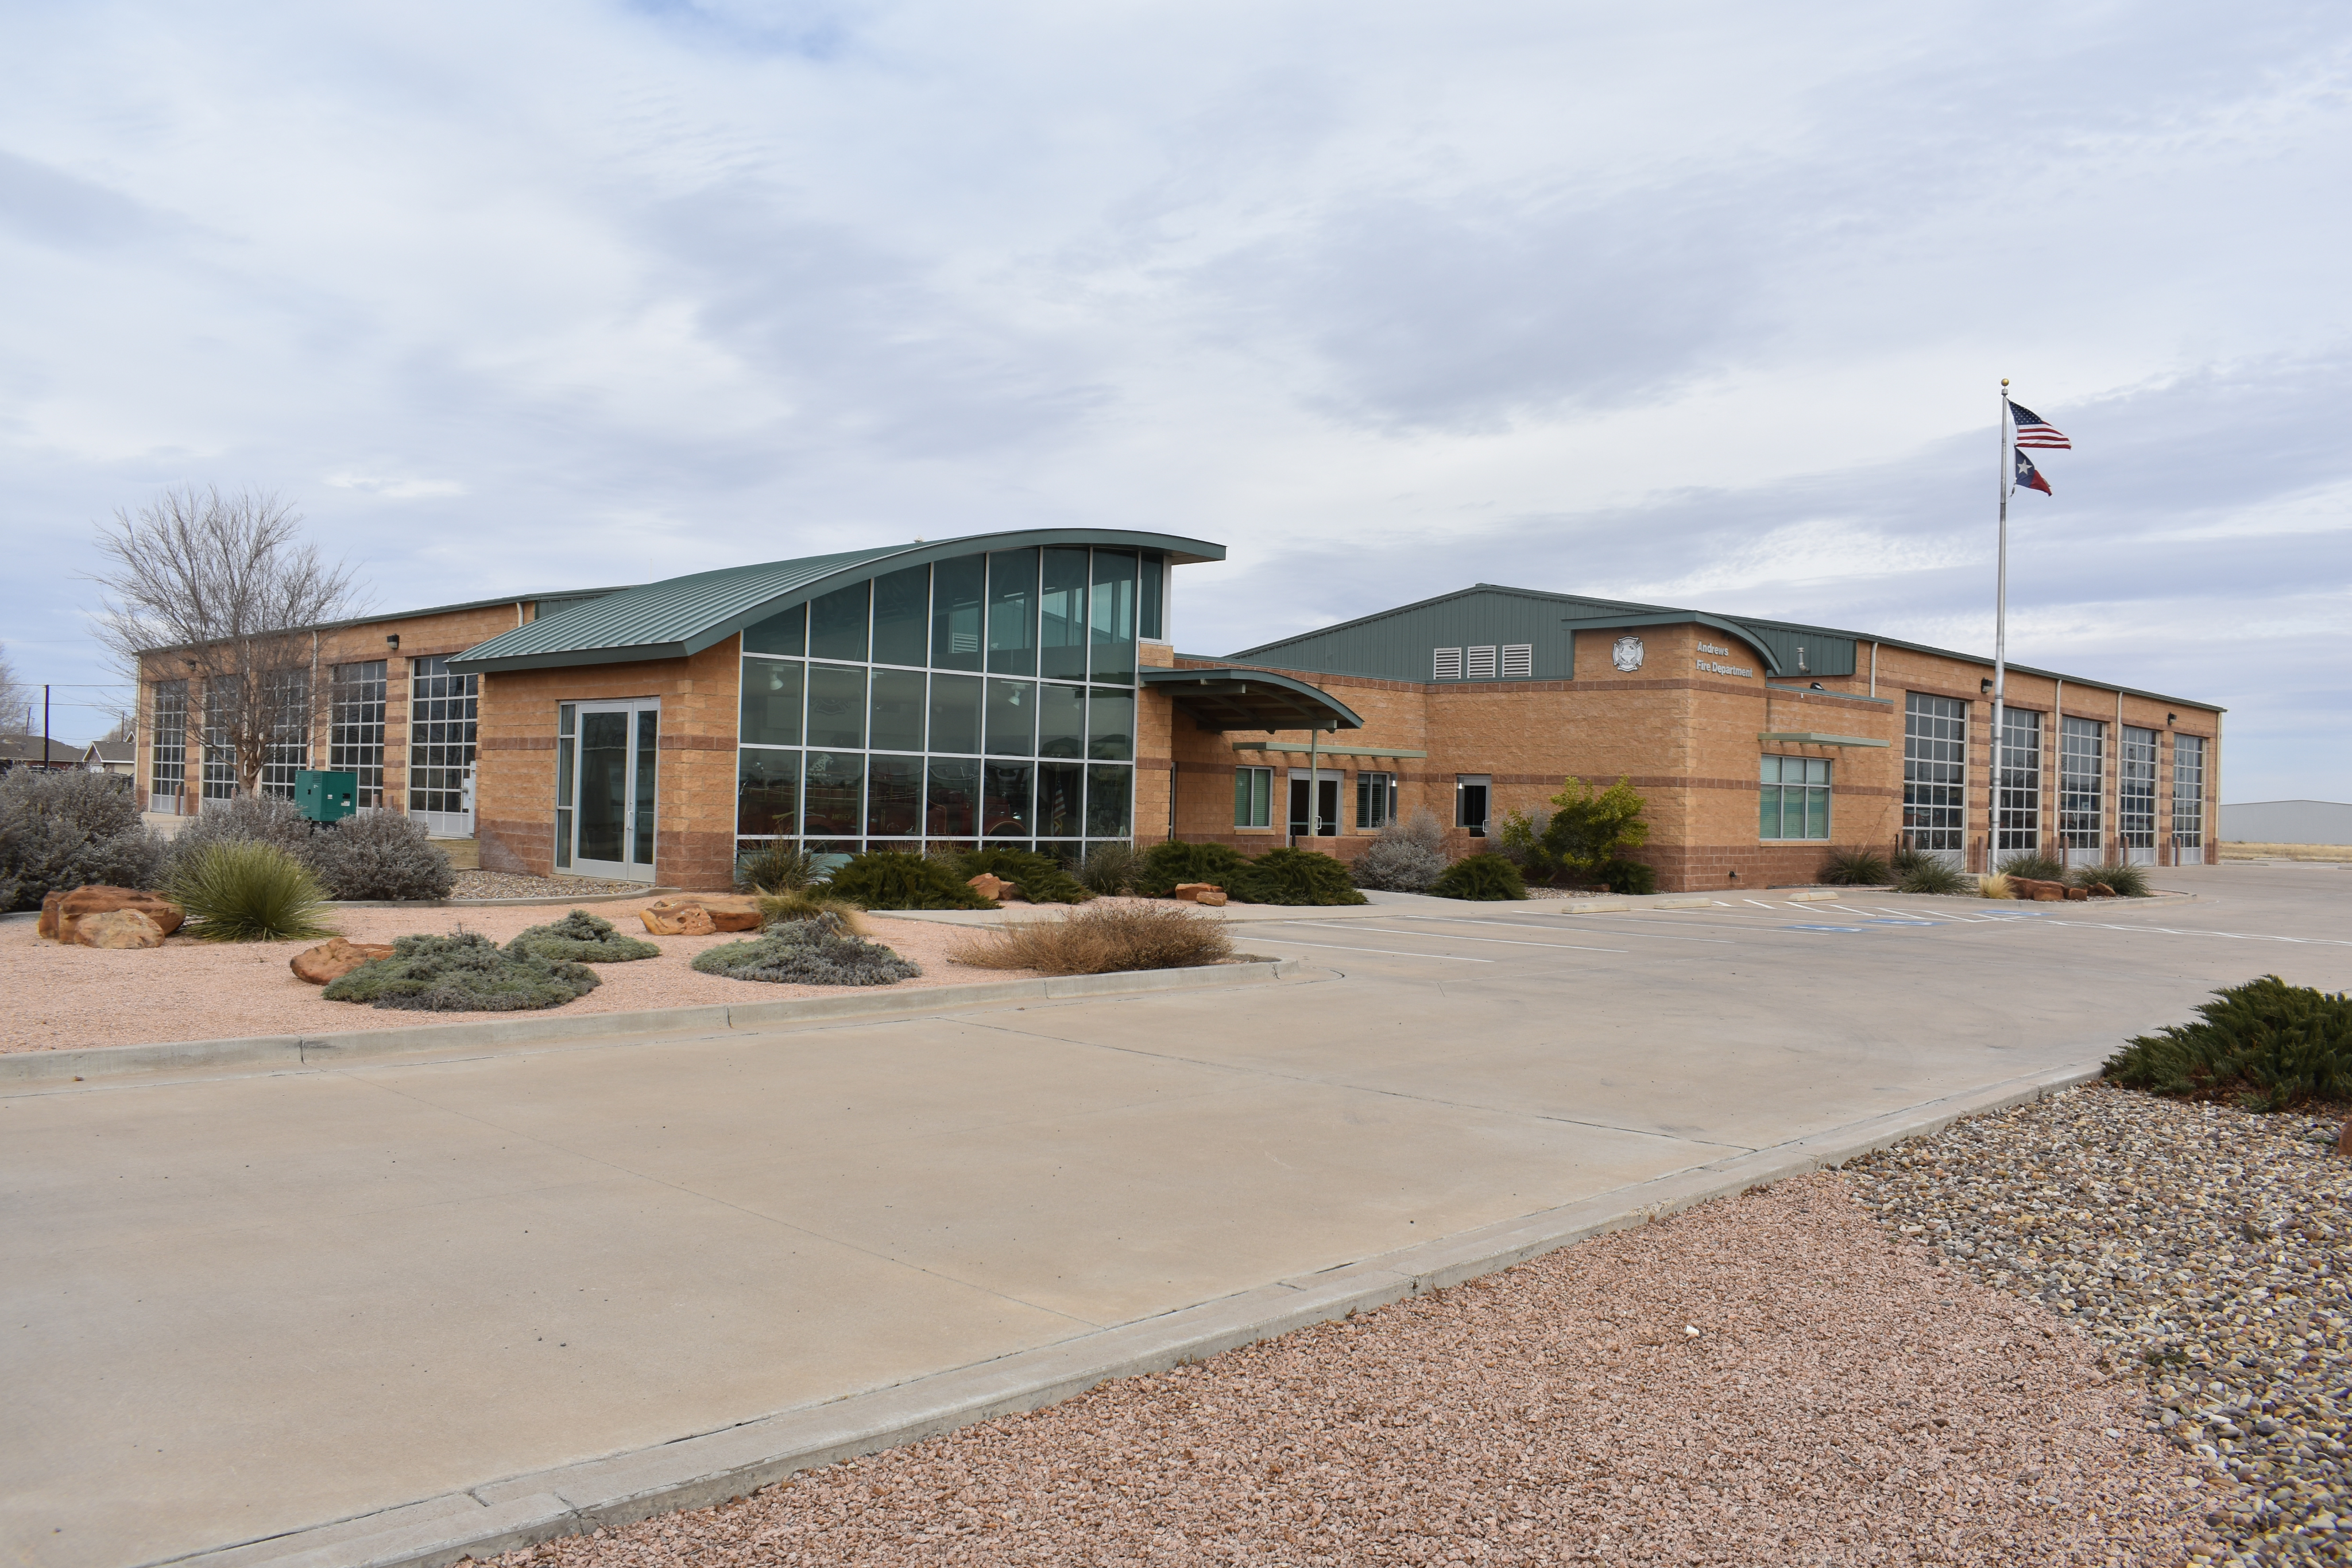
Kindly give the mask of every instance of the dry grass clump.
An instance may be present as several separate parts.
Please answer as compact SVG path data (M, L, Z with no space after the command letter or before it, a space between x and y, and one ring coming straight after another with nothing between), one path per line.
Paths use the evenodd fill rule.
M785 894L761 894L757 901L763 929L789 923L830 917L845 934L868 939L875 935L870 925L863 919L863 907L854 902L831 894L819 886L808 886Z
M1076 910L1050 919L1017 922L980 934L950 948L952 961L981 967L1036 970L1050 975L1076 975L1197 967L1220 963L1233 956L1233 946L1222 921L1175 907L1105 904Z
M2016 895L2008 877L2005 873L1996 873L1983 876L1979 880L1980 894L1983 898L2000 900L2013 899Z

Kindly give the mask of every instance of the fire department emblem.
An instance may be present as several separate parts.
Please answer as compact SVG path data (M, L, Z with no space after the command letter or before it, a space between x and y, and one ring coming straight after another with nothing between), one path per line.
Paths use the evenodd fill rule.
M1637 671L1643 665L1644 647L1642 638L1625 634L1615 641L1612 652L1612 664L1620 672L1630 673Z

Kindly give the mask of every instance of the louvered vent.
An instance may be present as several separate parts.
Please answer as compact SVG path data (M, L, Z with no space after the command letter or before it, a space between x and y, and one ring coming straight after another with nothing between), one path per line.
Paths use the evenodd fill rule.
M1523 680L1532 678L1532 645L1506 645L1501 650L1501 677L1507 680Z
M1433 654L1433 679L1437 681L1454 681L1462 678L1462 648L1435 648Z
M1496 649L1491 645L1468 648L1466 676L1473 679L1493 679L1496 672Z

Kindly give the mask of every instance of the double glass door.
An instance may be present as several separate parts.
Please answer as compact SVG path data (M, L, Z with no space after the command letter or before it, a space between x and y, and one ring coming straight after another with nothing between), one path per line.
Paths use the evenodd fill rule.
M1340 799L1340 779L1338 773L1318 771L1315 780L1315 797L1313 800L1313 819L1310 823L1310 782L1305 770L1294 770L1289 780L1289 834L1293 840L1337 835Z
M656 698L562 704L559 711L556 866L575 874L650 882L655 878L658 713Z

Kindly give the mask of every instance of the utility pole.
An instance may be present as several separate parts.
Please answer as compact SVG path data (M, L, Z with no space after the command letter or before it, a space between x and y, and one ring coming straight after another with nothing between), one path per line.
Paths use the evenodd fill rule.
M48 769L50 763L50 685L45 683L43 690L42 722L43 746L42 766L45 772Z

